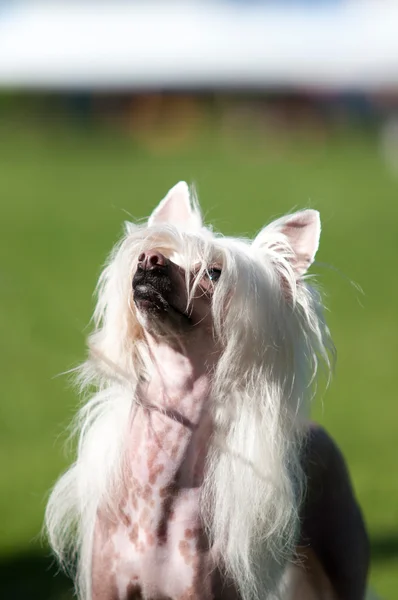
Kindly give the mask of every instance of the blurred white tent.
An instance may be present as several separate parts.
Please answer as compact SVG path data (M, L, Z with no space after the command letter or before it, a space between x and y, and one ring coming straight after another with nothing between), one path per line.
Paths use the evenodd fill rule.
M155 1L136 2L116 0L74 0L49 2L0 0L0 86L17 88L76 89L169 89L297 87L375 89L396 86L398 82L398 4L394 2L376 0L321 2L236 2Z

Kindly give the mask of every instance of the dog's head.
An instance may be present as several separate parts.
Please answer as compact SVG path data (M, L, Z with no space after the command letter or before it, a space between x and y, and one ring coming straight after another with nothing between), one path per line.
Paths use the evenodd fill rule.
M168 193L144 225L127 224L125 237L115 251L101 278L99 286L99 300L96 312L97 330L92 339L92 348L129 373L135 361L137 348L147 334L172 338L200 339L207 344L216 341L219 348L229 348L229 360L284 363L293 361L297 339L308 340L308 335L318 337L322 347L323 333L317 329L317 300L303 278L317 251L320 232L319 213L313 210L302 211L275 221L263 229L253 240L222 237L203 226L199 207L185 183L180 182Z

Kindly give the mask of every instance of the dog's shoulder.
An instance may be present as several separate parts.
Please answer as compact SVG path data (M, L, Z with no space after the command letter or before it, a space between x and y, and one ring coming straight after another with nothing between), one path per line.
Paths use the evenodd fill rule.
M337 444L324 427L314 422L309 422L305 437L302 453L302 461L307 477L317 474L322 471L328 471L330 475L339 473L342 474L347 471L345 461L342 453Z
M306 490L301 510L301 526L300 545L307 546L314 550L339 593L341 598L353 600L363 598L369 561L369 544L361 512L355 496L344 457L336 442L322 426L311 422L308 428L302 451L302 463L306 476Z
M320 508L324 511L328 508L335 510L344 503L345 510L355 502L353 489L345 459L338 445L324 427L316 423L311 422L308 426L302 450L302 466L306 476L306 490L304 506L304 513Z

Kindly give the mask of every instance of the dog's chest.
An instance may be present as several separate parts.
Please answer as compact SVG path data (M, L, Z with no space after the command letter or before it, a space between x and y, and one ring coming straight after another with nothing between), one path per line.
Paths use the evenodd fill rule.
M133 432L134 444L128 453L129 473L124 494L120 501L116 517L112 517L103 511L99 511L95 532L93 555L92 600L131 600L135 598L185 600L191 599L204 600L213 598L212 588L215 584L210 575L215 567L214 552L210 549L201 523L199 506L205 453L204 449L208 423L196 428L193 434L179 423L152 412L149 418L138 422Z
M136 511L130 498L121 509L118 523L111 522L103 515L99 517L96 527L93 562L93 600L129 600L140 597L151 599L163 598L181 599L196 598L200 599L211 598L211 586L207 591L203 579L214 567L211 553L207 546L205 537L197 516L198 490L188 490L175 497L167 496L163 501L152 496L149 502L155 502L151 510L142 503L141 508Z

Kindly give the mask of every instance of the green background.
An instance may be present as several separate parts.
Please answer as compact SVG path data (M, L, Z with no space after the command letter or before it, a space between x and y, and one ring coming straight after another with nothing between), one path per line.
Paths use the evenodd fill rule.
M84 359L86 337L94 304L92 293L106 255L120 235L123 220L145 217L171 186L181 179L196 183L207 221L227 234L252 235L269 220L295 208L312 207L321 211L323 229L317 264L312 268L325 292L329 322L338 352L336 372L329 390L315 400L314 414L339 442L349 464L357 494L367 521L372 542L372 585L384 599L397 598L398 581L397 374L397 338L398 180L381 158L378 134L342 128L319 135L310 133L238 132L232 127L204 126L193 135L168 145L165 132L161 143L136 137L113 128L84 128L55 124L42 125L21 121L10 123L0 119L0 325L2 380L2 397L0 405L0 597L4 600L69 598L69 584L49 570L48 550L39 537L48 489L71 459L64 452L65 431L78 403L67 376L58 376Z

